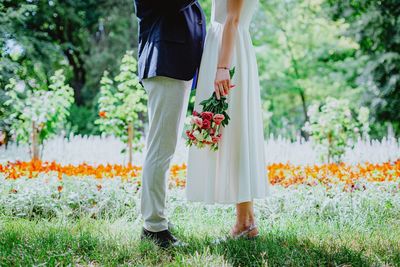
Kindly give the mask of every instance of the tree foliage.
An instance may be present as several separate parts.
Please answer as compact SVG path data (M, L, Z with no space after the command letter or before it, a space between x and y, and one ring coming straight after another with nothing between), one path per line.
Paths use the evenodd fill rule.
M323 102L328 96L349 99L351 108L356 108L364 104L371 110L371 131L374 137L383 137L387 123L393 124L398 134L400 133L400 90L399 86L400 44L399 5L397 0L384 0L380 1L366 0L355 1L349 0L338 1L330 0L271 0L261 1L251 28L253 42L256 48L263 99L265 133L294 138L301 134L307 138L307 133L301 130L308 119L308 108L314 101ZM4 119L11 115L4 105L8 98L4 89L10 78L33 77L45 84L49 84L51 75L58 69L63 69L66 80L74 90L76 103L71 108L67 131L84 134L100 134L99 125L94 123L98 109L97 102L101 85L100 81L106 69L112 78L119 74L120 59L127 50L137 51L137 21L135 17L133 0L89 0L85 1L35 0L30 1L16 0L0 0L0 131L9 132L9 126ZM211 14L211 0L200 1L209 21Z
M352 58L358 48L358 44L351 39L342 36L348 25L340 21L336 23L330 19L322 1L316 0L294 0L284 1L272 0L270 1L262 2L262 6L252 27L253 36L257 52L264 104L265 114L271 118L266 123L267 133L282 134L293 138L297 136L304 123L308 121L308 107L313 100L323 101L327 96L343 97L355 100L359 97L361 89L355 82L356 73L362 64L361 60ZM308 136L304 132L302 136Z
M62 70L57 70L54 75L50 77L50 82L49 84L30 76L25 77L11 78L9 83L5 88L8 99L5 101L4 105L9 111L9 115L5 121L10 125L10 132L15 138L16 142L27 143L32 142L31 138L33 131L37 131L39 144L43 144L43 141L56 134L62 129L69 113L69 109L73 101L73 90L65 81L65 77Z
M99 91L101 76L106 69L115 74L119 67L119 59L129 49L136 49L137 41L137 22L134 12L133 0L104 0L74 1L44 0L22 1L0 0L0 104L5 102L4 89L5 84L20 71L30 66L34 66L48 77L57 69L63 68L67 79L74 89L76 102L71 111L73 116L69 118L68 130L76 133L89 134L98 133L98 127L93 123L97 113L96 98ZM1 131L7 131L6 127L0 123ZM0 110L0 118L8 117Z
M353 1L349 0L337 1L329 0L332 10L331 16L337 21L345 21L350 24L347 35L353 38L359 43L361 52L356 56L367 56L367 61L363 69L359 74L358 83L365 86L367 89L364 95L364 102L370 106L376 122L390 123L393 124L397 132L400 133L400 4L398 0L383 0L379 1L371 0L367 0Z

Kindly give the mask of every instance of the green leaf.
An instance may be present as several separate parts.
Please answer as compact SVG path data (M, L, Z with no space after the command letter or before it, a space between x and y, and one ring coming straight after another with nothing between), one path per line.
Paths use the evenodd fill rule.
M230 77L232 80L234 76L236 71L236 67L234 67L229 71L230 73Z

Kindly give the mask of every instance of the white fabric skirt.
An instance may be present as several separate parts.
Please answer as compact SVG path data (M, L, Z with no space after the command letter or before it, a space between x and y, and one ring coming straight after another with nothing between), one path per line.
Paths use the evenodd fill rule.
M189 201L197 201L211 204L216 203L235 204L250 201L268 196L269 192L269 186L266 170L264 151L263 123L260 96L260 89L257 62L249 31L239 26L233 55L232 66L236 67L236 73L232 82L236 87L229 92L228 99L229 107L227 112L231 118L229 125L222 130L222 139L219 145L219 150L214 152L206 148L199 149L192 146L189 150L189 155L186 193ZM210 97L214 90L214 82L219 52L221 44L224 25L213 22L207 34L204 51L199 74L199 80L196 93L195 110L201 112L200 102Z

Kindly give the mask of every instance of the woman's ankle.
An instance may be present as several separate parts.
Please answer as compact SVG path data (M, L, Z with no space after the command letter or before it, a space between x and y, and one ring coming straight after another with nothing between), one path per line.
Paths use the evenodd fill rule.
M247 229L254 225L255 225L255 222L254 218L248 218L244 220L237 220L235 226L237 228L243 230L243 229Z
M242 231L248 229L253 225L255 224L255 220L253 207L253 203L251 202L243 202L245 203L240 203L236 205L236 223L233 229L237 229L237 231Z

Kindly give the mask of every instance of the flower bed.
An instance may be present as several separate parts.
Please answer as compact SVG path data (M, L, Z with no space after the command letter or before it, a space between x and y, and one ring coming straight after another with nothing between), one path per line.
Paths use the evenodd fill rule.
M400 182L400 160L378 164L367 163L352 165L342 163L338 164L309 165L301 166L298 165L277 163L266 166L268 173L268 179L272 185L280 185L285 187L302 184L313 186L320 184L329 188L335 184L345 184L350 190L356 186L362 186L366 182ZM61 180L65 177L80 177L100 179L107 179L120 178L124 181L130 181L140 185L140 179L142 167L130 165L125 166L114 164L101 165L94 166L86 164L72 165L62 165L55 162L29 161L31 162L22 162L8 163L4 165L0 165L0 172L8 179L18 179L22 177L35 178L42 174L53 174ZM187 167L186 164L172 166L170 172L170 183L171 187L184 187Z

